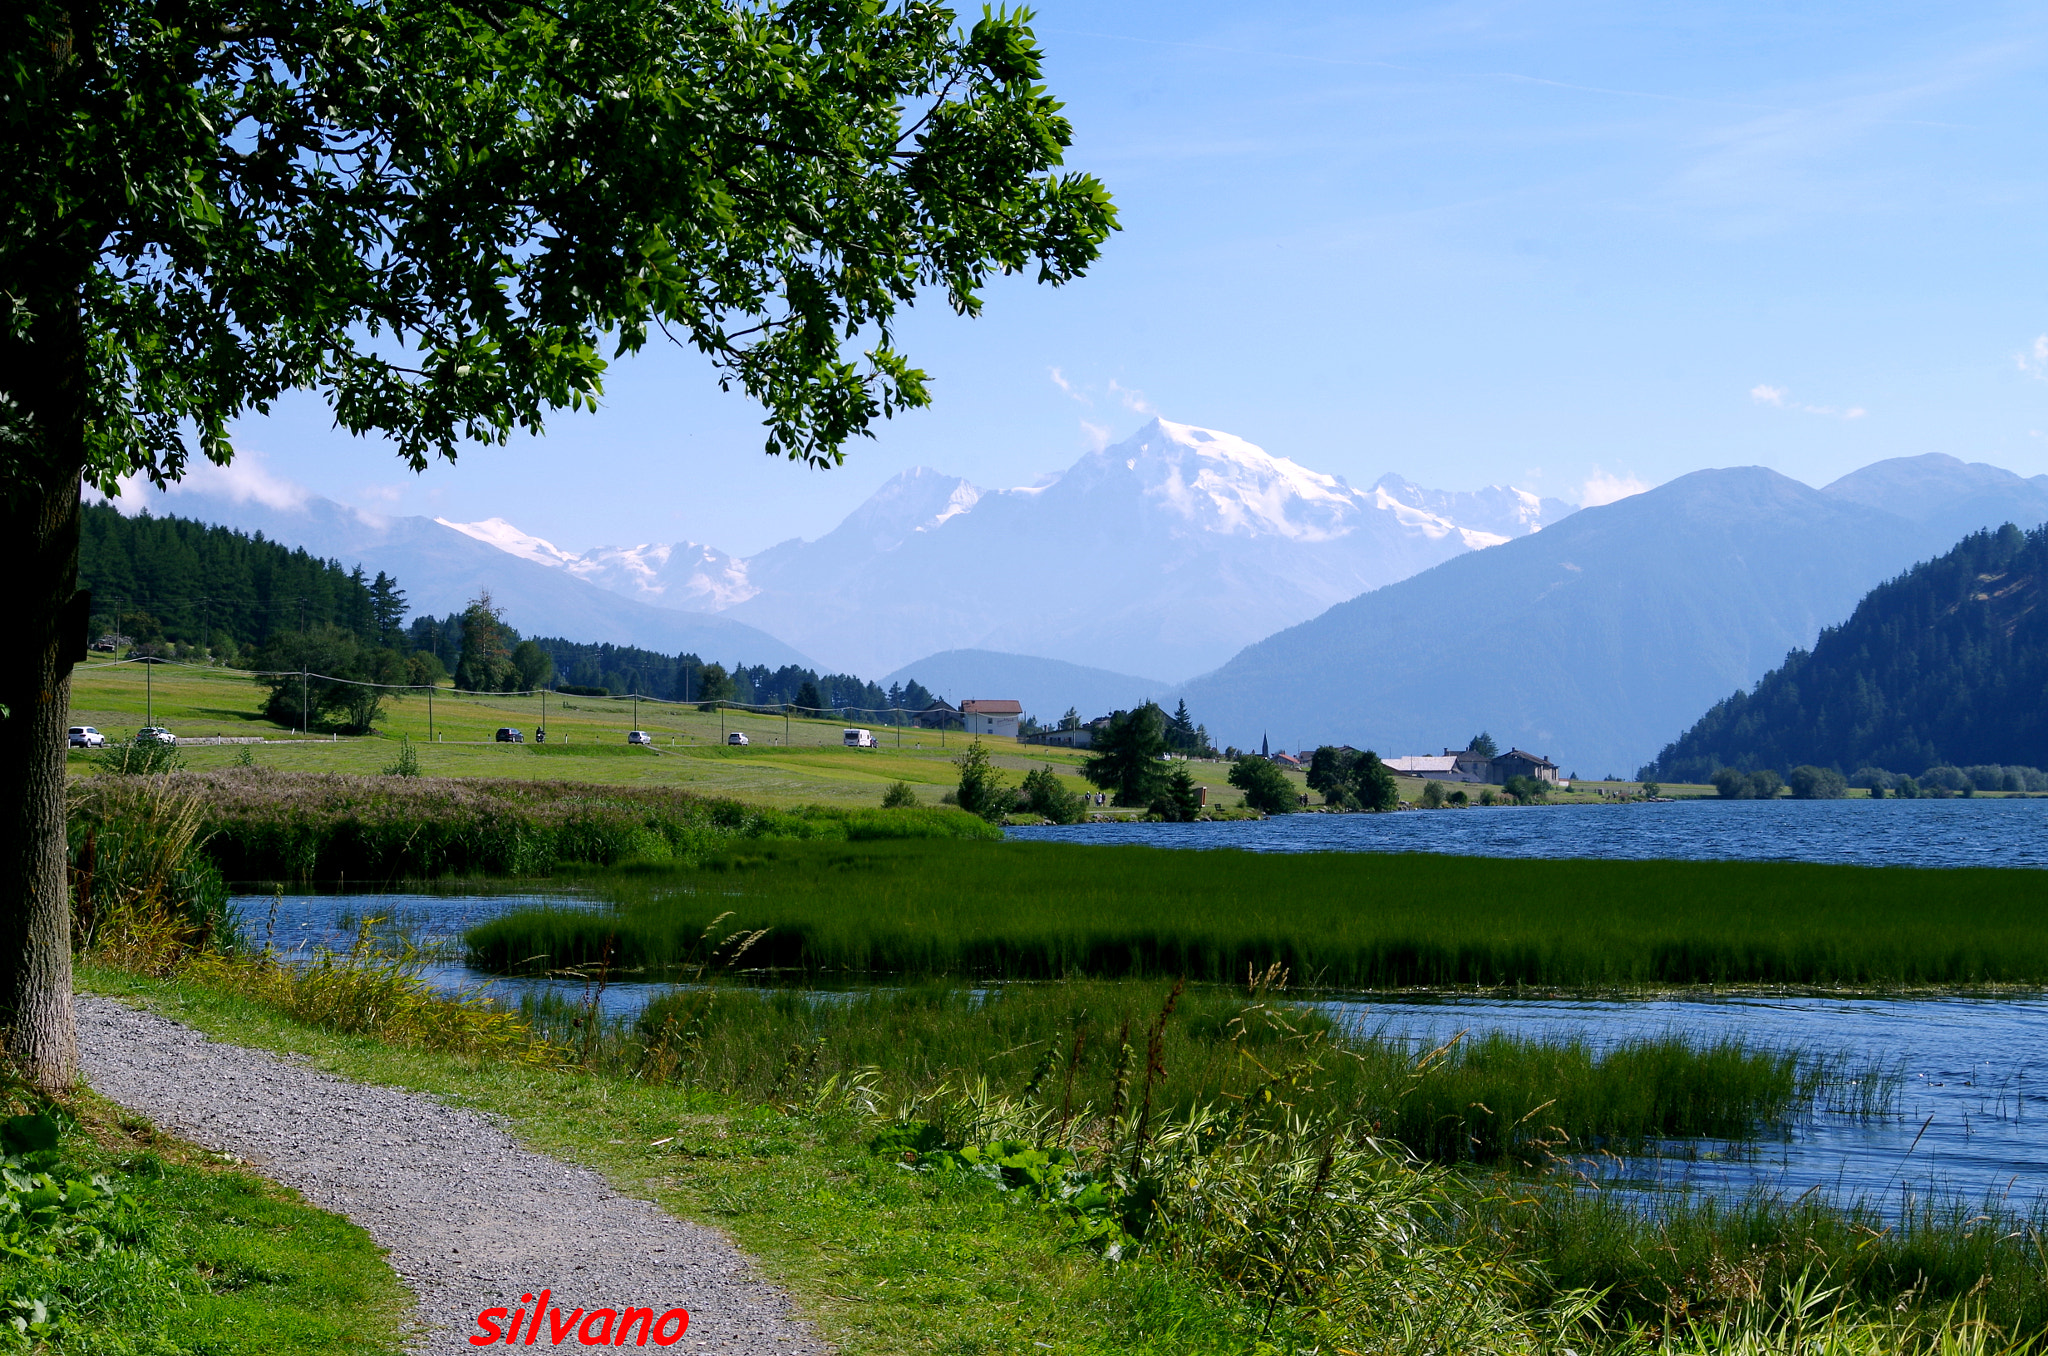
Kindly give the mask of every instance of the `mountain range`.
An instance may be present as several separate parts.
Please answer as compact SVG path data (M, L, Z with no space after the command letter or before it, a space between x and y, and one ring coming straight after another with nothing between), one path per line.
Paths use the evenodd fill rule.
M812 542L792 538L744 560L694 541L567 552L500 519L443 525L512 554L647 604L707 611L770 633L846 672L887 672L935 652L963 649L1032 654L1086 666L1183 679L1224 662L1241 647L1356 595L1462 554L1527 535L1572 513L1571 504L1500 486L1474 492L1431 491L1389 474L1365 491L1227 433L1155 419L1120 443L1086 454L1064 471L1026 488L989 490L925 467L893 477L833 530Z
M1876 463L1817 490L1761 466L1700 471L1606 506L1584 509L1539 533L1457 559L1354 599L1256 644L1180 690L1217 738L1255 746L1262 733L1289 746L1344 742L1393 754L1437 751L1479 729L1592 776L1634 769L1730 691L1746 687L1850 613L1867 591L1975 530L2011 521L2024 528L2048 520L2048 475L2027 480L1998 468L1935 454Z
M2048 480L1937 454L1878 462L1818 490L1759 467L1701 471L1611 504L1583 509L1514 489L1436 492L1390 475L1363 491L1222 432L1158 420L1029 488L988 491L928 468L897 475L828 534L740 558L694 542L564 551L500 518L470 523L378 517L320 499L232 501L185 490L163 506L395 574L419 611L450 612L488 586L521 631L695 653L724 662L786 664L919 681L944 696L1015 696L1042 719L1182 696L1220 744L1344 742L1392 753L1431 752L1482 729L1592 775L1641 765L1715 702L1748 685L1851 612L1868 590L1980 528L2048 521Z

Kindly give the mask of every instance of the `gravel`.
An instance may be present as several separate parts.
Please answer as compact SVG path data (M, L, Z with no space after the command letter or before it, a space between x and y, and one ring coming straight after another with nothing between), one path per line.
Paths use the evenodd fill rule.
M551 1309L687 1308L688 1334L668 1350L737 1356L829 1353L830 1347L793 1314L787 1295L763 1280L729 1239L714 1229L672 1217L648 1202L618 1195L595 1173L522 1148L502 1129L478 1114L405 1092L341 1080L256 1051L217 1042L175 1022L93 995L76 998L81 1059L94 1090L183 1138L232 1156L365 1228L418 1299L420 1331L411 1348L424 1354L469 1352L481 1309L521 1307L520 1295L552 1288ZM537 1347L553 1345L544 1326Z

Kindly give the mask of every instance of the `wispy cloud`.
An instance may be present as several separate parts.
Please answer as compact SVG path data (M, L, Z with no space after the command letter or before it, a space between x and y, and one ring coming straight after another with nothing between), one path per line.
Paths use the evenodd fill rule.
M1799 403L1791 400L1789 388L1760 384L1750 389L1750 396L1755 403L1802 413L1838 418L1847 421L1862 419L1867 416L1868 410L1861 406L1837 407Z
M2015 355L2016 365L2022 373L2037 380L2048 380L2048 333L2035 338L2030 348Z
M1092 408L1093 403L1087 394L1074 386L1064 375L1061 369L1056 366L1049 369L1050 380L1068 397Z
M1142 392L1122 385L1113 378L1108 383L1109 392L1118 397L1125 408L1141 414L1149 415L1156 414L1156 409L1144 396Z
M1596 464L1580 491L1581 507L1599 507L1652 489L1650 484L1628 473L1609 474Z
M1091 450L1099 452L1109 445L1113 432L1108 426L1093 423L1082 419L1080 426Z

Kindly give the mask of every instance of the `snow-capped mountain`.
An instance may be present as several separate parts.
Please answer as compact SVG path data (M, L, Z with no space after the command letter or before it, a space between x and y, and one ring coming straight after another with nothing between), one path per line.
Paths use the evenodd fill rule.
M814 541L788 540L744 561L695 543L609 547L572 555L499 519L448 526L533 562L552 566L640 601L715 612L782 637L834 667L857 673L885 672L934 651L974 648L1029 654L1177 679L1213 667L1246 645L1363 592L1407 577L1451 557L1526 535L1573 511L1570 504L1499 486L1471 493L1431 491L1390 475L1365 491L1221 431L1158 420L1032 487L990 491L924 467L890 480L831 532Z

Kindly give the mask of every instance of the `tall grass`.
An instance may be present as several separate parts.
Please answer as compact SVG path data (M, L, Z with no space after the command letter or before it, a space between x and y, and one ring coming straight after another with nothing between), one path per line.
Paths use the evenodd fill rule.
M818 975L961 975L1008 978L1175 976L1224 982L1278 963L1307 983L1362 988L1481 985L1590 988L1708 984L1863 985L2038 984L2048 980L2048 916L2038 906L2045 876L2034 870L1930 870L1791 863L1491 859L1419 854L1263 854L1047 843L763 842L727 846L694 865L591 880L617 907L609 912L531 910L502 916L467 934L472 963L494 970L591 963L608 950L617 965L657 968L672 963L709 919L726 911L765 933L752 963Z
M1752 1138L1819 1114L1860 1071L1843 1060L1752 1048L1735 1039L1702 1044L1674 1035L1640 1037L1598 1053L1582 1042L1548 1043L1492 1034L1418 1052L1407 1041L1339 1030L1324 1013L1287 1000L1268 975L1252 987L1187 986L1176 999L1170 1022L1155 1022L1170 986L1138 982L1013 983L987 989L937 982L837 994L708 985L679 990L650 1004L631 1024L617 1020L593 1050L590 1006L554 995L525 999L521 1012L535 1031L564 1044L573 1039L617 1068L759 1101L775 1101L826 1078L864 1078L883 1098L904 1099L963 1078L979 1080L996 1096L1036 1097L1055 1085L1065 1114L1122 1109L1142 1081L1161 1113L1188 1114L1201 1105L1274 1100L1355 1124L1434 1163L1545 1166L1568 1154L1640 1151L1663 1139Z
M810 807L784 812L662 787L619 787L567 782L287 773L255 767L182 774L178 781L202 799L207 850L222 873L232 880L399 880L451 874L541 876L569 865L691 863L744 840L776 838L854 841L925 837L990 838L1000 831L960 812L929 808L886 811Z
M75 947L106 962L147 974L164 974L186 956L206 948L232 948L236 929L221 876L205 855L204 804L197 791L178 776L105 776L73 788L67 819Z

